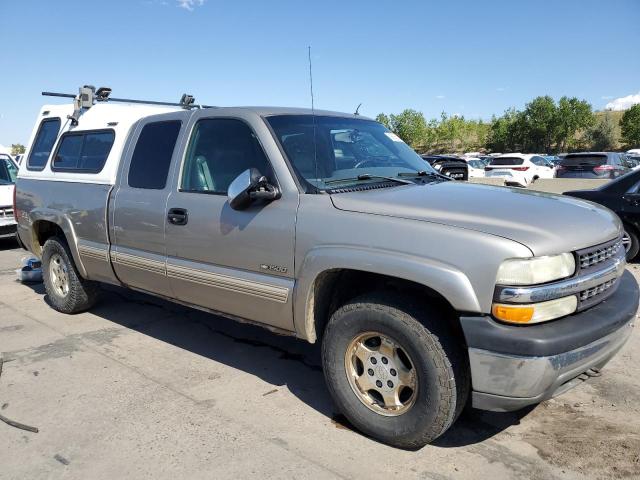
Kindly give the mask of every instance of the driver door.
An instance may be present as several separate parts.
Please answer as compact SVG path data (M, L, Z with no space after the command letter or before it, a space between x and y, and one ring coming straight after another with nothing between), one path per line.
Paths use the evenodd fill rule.
M226 192L230 184L238 175L249 168L257 168L275 186L278 182L255 128L266 129L261 118L241 110L233 117L212 115L210 110L195 115L188 129L192 132L187 145L185 157L167 201L166 243L167 261L167 273L174 296L182 301L216 311L270 325L287 330L293 330L292 310L295 222L299 193L288 190L282 192L281 198L270 203L254 204L242 211L233 210L229 205Z

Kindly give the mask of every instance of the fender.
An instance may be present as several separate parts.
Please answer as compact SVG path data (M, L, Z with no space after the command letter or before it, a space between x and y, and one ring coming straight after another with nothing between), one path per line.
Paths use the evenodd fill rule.
M29 212L29 225L31 236L32 249L38 248L40 250L39 246L36 247L37 242L34 227L35 223L39 221L47 221L55 224L59 226L65 235L69 248L75 264L81 276L86 278L87 274L86 270L78 252L77 243L77 236L73 225L69 217L63 214L59 211L47 208L35 208Z
M433 259L370 248L335 245L315 248L308 252L300 268L294 292L294 324L297 335L312 343L316 341L315 322L313 314L313 305L314 285L317 278L322 272L335 269L349 269L392 276L424 285L434 290L447 299L456 310L468 312L481 312L480 304L471 283L465 274L456 268Z

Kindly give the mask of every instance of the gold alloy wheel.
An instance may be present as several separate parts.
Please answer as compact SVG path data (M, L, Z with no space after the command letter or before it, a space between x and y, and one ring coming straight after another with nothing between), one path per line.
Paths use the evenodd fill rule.
M49 270L51 285L58 295L65 298L69 292L69 280L67 268L61 256L56 253L50 259Z
M377 332L366 332L355 337L350 343L345 354L345 370L352 389L360 401L372 411L385 416L397 416L405 413L414 405L418 387L415 368L413 362L398 342L387 336Z

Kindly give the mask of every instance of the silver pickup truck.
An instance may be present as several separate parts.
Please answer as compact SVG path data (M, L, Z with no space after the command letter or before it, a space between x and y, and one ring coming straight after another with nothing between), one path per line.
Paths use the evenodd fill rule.
M100 283L120 285L322 344L322 361L328 388L339 410L361 431L381 441L403 448L417 448L437 438L451 426L465 405L496 411L513 410L551 398L595 375L619 351L631 333L639 299L638 285L625 268L621 223L612 212L593 203L549 194L455 182L437 173L409 147L379 123L357 115L286 108L199 108L117 104L105 98L86 101L84 105L47 105L41 110L17 179L15 207L20 242L43 261L45 289L52 308L70 314L88 309L97 301Z

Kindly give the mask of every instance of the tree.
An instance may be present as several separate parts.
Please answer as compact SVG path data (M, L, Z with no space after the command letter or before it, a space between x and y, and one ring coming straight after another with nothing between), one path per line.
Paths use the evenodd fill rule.
M631 148L636 147L640 147L640 104L636 104L624 112L624 113L620 121L621 132L621 136L626 145Z
M575 97L569 98L564 96L559 100L556 114L557 118L555 123L556 127L555 135L556 147L561 152L566 151L568 144L571 142L578 131L587 129L593 125L595 121L592 111L591 105L585 100L579 100Z
M385 114L381 113L376 116L375 120L383 125L388 129L391 129L391 126L389 117Z
M12 143L11 148L12 155L24 154L25 152L25 146L21 144L13 144Z
M552 143L557 131L558 117L557 108L553 99L549 96L539 96L534 99L525 106L524 115L524 122L523 126L526 126L527 133L524 149L536 152L547 152L551 151Z
M390 129L400 137L407 144L415 148L422 145L426 137L427 123L422 113L411 109L406 109L398 115L391 114L389 118Z
M617 144L615 130L615 123L609 114L605 114L597 123L587 130L586 134L587 140L590 144L590 149L596 151L609 151L615 149Z
M518 150L523 138L523 125L522 113L512 108L505 111L505 112L500 118L493 117L487 134L486 145L489 150L496 152L505 152Z

